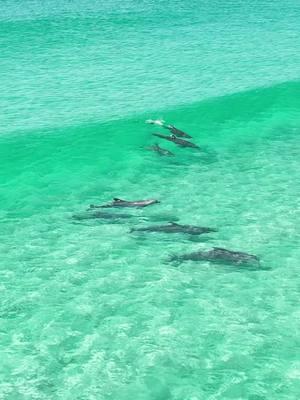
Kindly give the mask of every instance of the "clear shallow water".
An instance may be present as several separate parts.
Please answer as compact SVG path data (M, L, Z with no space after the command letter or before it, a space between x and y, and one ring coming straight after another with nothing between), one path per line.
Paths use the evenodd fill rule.
M49 1L43 10L34 2L5 2L3 24L9 43L1 60L1 68L5 73L0 144L1 254L1 326L0 399L267 399L294 399L298 397L300 366L296 350L299 346L299 178L300 123L299 104L300 85L296 80L299 68L296 37L298 33L296 6L288 2L282 10L267 2L253 14L241 5L216 7L203 3L202 11L192 13L194 5L176 4L127 3L121 10L98 3L53 6ZM187 263L177 266L165 262L170 254L179 254L218 245L255 254L262 258L263 270L239 269L206 263ZM84 212L90 203L105 202L116 196L132 199L152 197L160 199L162 204L141 210L128 210L133 217L121 223L93 221L76 223L71 215ZM143 149L154 142L151 133L158 130L144 124L144 119L162 117L189 132L202 148L202 152L177 148L167 143L159 143L177 154L174 159L164 159ZM219 228L219 232L195 241L180 235L132 235L129 228L175 219L184 222ZM172 37L174 25L190 30L187 53L183 49L178 60L183 69L175 70L181 80L167 85L166 78L175 79L164 63L174 56L174 48L166 46L162 55L156 51L163 31L179 52L180 37ZM205 33L211 28L228 45L228 38L221 32L236 36L232 53L227 54L227 70L223 48L210 47L205 63L199 61L199 20ZM54 49L61 55L60 63L65 73L62 83L56 74L57 61L38 70L36 60ZM282 40L275 49L272 41L263 42L260 33L244 36L245 31L251 32L256 24L273 39L280 33ZM89 32L94 48L83 44L79 52L75 45L85 37L87 17L98 28ZM105 45L108 50L103 60L107 63L107 72L89 57ZM157 70L151 71L143 56L150 41ZM251 62L241 75L241 62L247 57ZM76 69L84 58L91 70ZM97 15L108 22L100 30ZM113 23L120 27L100 36ZM250 52L248 46L256 41L262 44ZM211 80L205 79L206 68L212 69ZM57 26L48 36L48 24ZM291 57L280 57L283 48ZM130 59L130 47L138 59ZM239 26L228 24L229 16ZM132 36L124 35L134 25ZM129 59L131 68L121 68ZM87 75L94 83L86 86ZM57 85L52 93L49 81ZM111 58L120 49L118 60ZM115 71L111 80L108 71Z

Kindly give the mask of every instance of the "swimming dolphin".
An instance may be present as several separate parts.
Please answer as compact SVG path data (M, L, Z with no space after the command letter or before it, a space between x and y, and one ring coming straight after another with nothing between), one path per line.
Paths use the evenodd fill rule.
M151 146L146 148L146 149L156 152L161 155L164 156L174 156L174 154L168 150L162 148L157 144Z
M192 138L191 136L181 130L180 130L173 125L169 124L165 124L165 121L163 120L154 120L150 119L145 121L146 123L154 125L157 125L169 130L169 131L177 136L181 137Z
M257 256L249 254L242 252L228 250L223 248L213 247L213 249L208 251L200 251L187 254L179 256L175 256L171 258L171 261L178 261L182 262L187 260L196 261L209 261L217 263L224 263L238 265L259 265L259 259Z
M149 119L145 121L148 124L157 125L163 127L165 126L165 121L161 119L159 120L160 119L156 120Z
M216 229L195 226L189 225L181 225L174 222L171 222L166 225L155 225L147 227L138 228L134 228L129 232L153 232L174 233L183 233L193 235L199 235L212 232L216 232Z
M187 147L196 148L200 149L198 148L200 147L195 144L186 140L177 138L175 135L168 136L160 134L161 133L154 133L153 135L167 140L172 142L182 147Z
M192 138L193 137L188 134L180 130L173 125L165 125L163 126L166 130L167 129L172 133L177 136L180 137Z
M129 214L112 213L99 211L98 212L82 214L73 215L72 218L79 221L82 220L101 219L112 220L125 219L130 218L133 216Z
M161 203L157 200L153 199L142 200L132 201L128 201L116 198L114 198L112 202L108 204L102 205L90 205L90 208L103 208L122 207L145 207L154 204Z

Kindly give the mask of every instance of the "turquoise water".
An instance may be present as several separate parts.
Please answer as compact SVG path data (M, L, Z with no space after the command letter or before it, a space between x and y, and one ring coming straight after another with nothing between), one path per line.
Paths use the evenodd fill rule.
M0 7L0 143L1 257L0 280L0 399L76 399L165 400L298 399L300 390L299 333L299 263L300 45L300 5L294 1L229 2L219 1L65 1L2 0ZM187 262L177 266L166 261L170 255L208 249L218 246L259 255L263 269L253 270L221 265ZM107 203L113 196L129 199L158 198L161 204L140 210L123 210L132 217L121 221L73 220L72 215L84 213L90 203ZM161 140L159 144L175 153L175 158L164 158L144 149L156 141L150 134L159 130L143 123L148 118L162 118L191 134L202 150L181 149ZM194 239L180 235L152 234L130 235L130 228L172 221L218 228L218 233Z

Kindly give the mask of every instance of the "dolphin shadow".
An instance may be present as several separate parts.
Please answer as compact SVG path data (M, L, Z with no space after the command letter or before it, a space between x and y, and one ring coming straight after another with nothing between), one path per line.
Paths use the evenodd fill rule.
M187 235L187 239L192 242L199 243L204 243L209 242L216 239L216 237L208 236L206 235L208 234L204 234L200 236L192 235Z
M85 213L81 213L72 215L71 219L73 224L79 224L90 225L96 222L99 223L105 224L121 223L125 221L135 217L135 215L115 212L108 212L87 210Z
M181 260L177 260L173 258L176 255L170 255L169 257L164 259L163 262L166 265L171 265L174 267L184 267L184 266L193 268L197 267L201 267L201 264L205 263L207 268L207 264L209 264L209 267L217 271L222 271L228 273L248 271L258 272L271 271L272 268L264 265L261 261L259 263L255 264L236 265L229 262L223 261L214 262L206 260L196 262L189 260L188 262L184 262Z

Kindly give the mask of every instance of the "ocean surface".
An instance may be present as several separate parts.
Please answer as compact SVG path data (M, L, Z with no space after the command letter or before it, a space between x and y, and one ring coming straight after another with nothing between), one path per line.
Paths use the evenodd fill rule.
M300 392L299 328L300 194L300 0L227 1L223 0L105 0L0 0L0 216L0 400L297 400ZM262 266L255 268L190 261L179 264L169 262L169 256L220 247L258 255ZM74 219L91 215L88 205L109 203L114 196L131 200L154 198L161 203L142 209L110 210L113 214L126 213L125 218L97 219ZM131 229L170 221L214 228L219 232L192 238L184 234L130 233ZM152 133L169 131L145 124L147 118L161 118L190 134L202 150L186 149L154 137ZM174 153L175 157L163 157L145 148L157 142Z

